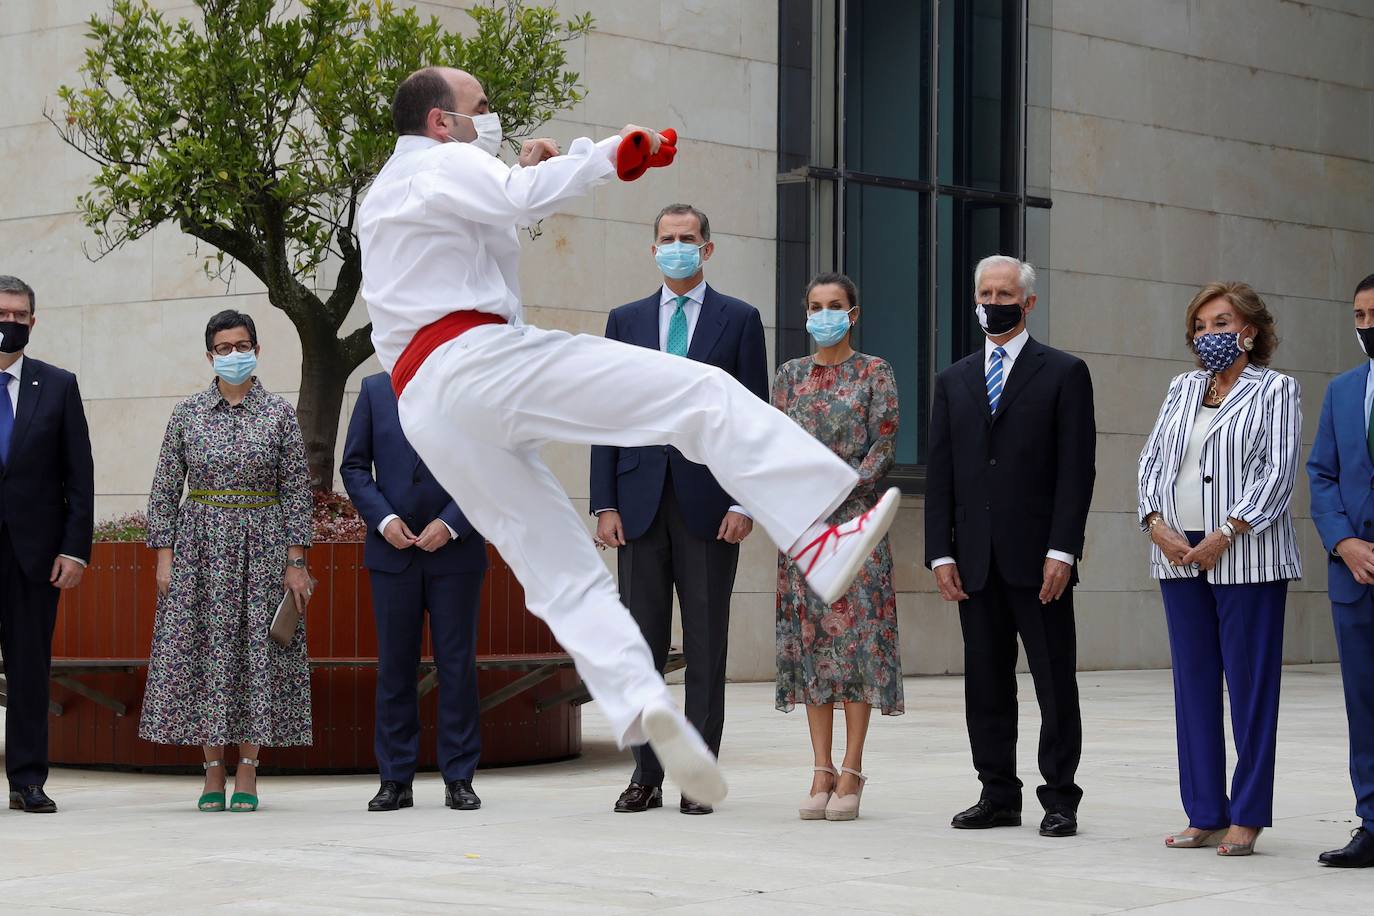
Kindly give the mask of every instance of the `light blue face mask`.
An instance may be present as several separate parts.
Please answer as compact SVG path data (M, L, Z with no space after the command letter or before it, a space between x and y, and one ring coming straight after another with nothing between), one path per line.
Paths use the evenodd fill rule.
M685 279L697 273L702 264L701 247L684 242L674 242L656 246L655 261L663 275L672 279Z
M213 363L215 374L229 384L234 385L241 384L252 376L257 364L257 355L252 351L244 353L235 352L224 356L215 355L213 359Z
M851 324L849 314L852 309L844 311L836 309L823 309L807 317L806 328L811 337L822 347L831 346L843 340L850 330Z

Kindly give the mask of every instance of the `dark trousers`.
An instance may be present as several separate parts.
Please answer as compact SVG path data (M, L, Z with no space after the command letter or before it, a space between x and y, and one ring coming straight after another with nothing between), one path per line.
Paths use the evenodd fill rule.
M430 631L439 680L437 749L440 770L446 782L472 778L480 755L479 700L475 659L483 572L430 574L417 563L399 575L370 570L379 656L374 743L381 779L410 784L416 772L420 730L417 689L417 676L425 611L429 611Z
M1039 589L1013 586L1003 582L994 562L985 587L959 604L964 644L966 719L974 764L983 787L982 797L1000 808L1021 810L1021 782L1016 775L1016 747L1018 732L1017 667L1017 634L1024 645L1042 717L1038 761L1045 784L1037 788L1037 797L1046 811L1076 812L1083 791L1073 782L1081 754L1082 730L1076 675L1076 637L1071 588L1049 606L1040 604Z
M740 547L715 539L702 539L686 528L670 476L665 483L660 509L647 532L619 549L618 567L621 598L638 624L660 671L665 667L670 644L674 585L677 591L681 612L686 666L685 685L685 714L714 754L718 755L724 726L725 682L730 606ZM633 747L636 768L631 781L650 786L661 786L664 776L662 765L648 744Z
M51 650L60 591L45 581L33 581L26 576L15 557L8 527L0 527L0 653L3 657L6 699L5 730L5 757L9 787L44 785L48 774L48 715Z
M1374 595L1367 593L1362 600L1354 604L1333 604L1333 617L1340 660L1349 730L1350 760L1350 775L1356 798L1356 814L1362 818L1365 829L1374 830L1374 675L1370 674L1374 666Z
M1266 827L1272 823L1272 804L1287 581L1253 584L1211 585L1202 574L1190 579L1160 580L1172 657L1181 797L1190 826L1209 830L1231 825ZM1226 790L1226 755L1223 716L1223 676L1229 697L1237 760L1228 801ZM1189 533L1190 542L1197 543L1201 535Z

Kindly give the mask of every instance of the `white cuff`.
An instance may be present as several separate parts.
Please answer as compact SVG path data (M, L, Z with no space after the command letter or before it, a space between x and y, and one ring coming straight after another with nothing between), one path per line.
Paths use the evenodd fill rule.
M610 507L593 510L593 514L598 516L603 513L608 512L618 512L618 509Z
M954 558L949 556L945 556L936 559L931 562L930 567L932 571L939 567L947 565L954 565L956 562Z
M1046 557L1050 559L1054 559L1064 563L1072 567L1076 559L1072 554L1065 552L1051 549L1046 552Z
M65 554L60 554L59 556L76 562L85 569L88 565L88 562L77 557Z
M441 519L440 520L448 531L451 539L455 541L459 540L459 536L455 529L446 522Z
M390 514L381 521L377 527L378 532L385 538L385 530L391 521L399 518L398 514Z
M753 517L744 507L737 505L732 505L728 511L738 514L753 521Z

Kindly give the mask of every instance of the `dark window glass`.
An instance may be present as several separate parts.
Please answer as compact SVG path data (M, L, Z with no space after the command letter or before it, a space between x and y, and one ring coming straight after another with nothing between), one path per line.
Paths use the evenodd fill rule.
M852 0L846 5L845 92L844 120L846 169L863 173L910 179L928 177L927 122L927 101L929 97L929 68L926 56L931 0Z
M926 390L929 377L927 348L929 320L926 304L925 223L924 195L911 191L850 182L846 198L845 271L859 287L861 312L853 345L864 353L884 357L892 366L898 383L901 420L897 445L897 462L901 465L916 465L924 460Z

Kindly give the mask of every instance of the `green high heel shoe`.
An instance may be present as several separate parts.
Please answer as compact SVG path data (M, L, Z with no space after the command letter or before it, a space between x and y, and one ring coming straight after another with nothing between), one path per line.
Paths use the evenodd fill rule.
M252 812L257 810L259 803L257 795L235 791L229 801L229 810L235 812ZM238 761L238 766L248 765L257 768L259 763L258 759L243 757Z
M206 792L201 795L197 803L198 809L203 812L223 812L226 808L226 794L224 790L214 792ZM206 772L215 767L224 767L224 759L203 762L203 768Z

